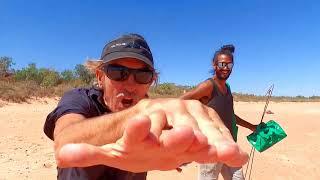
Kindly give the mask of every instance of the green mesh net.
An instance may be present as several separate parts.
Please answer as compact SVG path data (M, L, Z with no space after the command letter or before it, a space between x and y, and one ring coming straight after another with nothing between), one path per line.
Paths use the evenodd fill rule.
M256 131L247 136L247 138L248 140L257 151L262 152L264 151L278 142L285 138L287 135L284 131L280 126L279 124L272 120L271 120L266 123L260 123L257 128Z

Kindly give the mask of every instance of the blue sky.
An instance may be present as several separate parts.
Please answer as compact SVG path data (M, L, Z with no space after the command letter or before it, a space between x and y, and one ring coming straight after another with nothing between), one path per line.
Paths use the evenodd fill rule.
M232 0L220 1L209 0L205 1L149 1L145 0L137 1L95 1L85 0L71 1L35 0L31 1L4 0L0 2L0 56L11 56L16 63L15 68L21 68L34 61L40 67L50 67L61 71L65 69L72 69L76 64L83 63L87 57L99 59L102 48L106 42L125 33L140 33L146 38L153 52L161 82L171 82L184 85L194 85L210 76L211 60L215 50L224 44L232 43L236 46L235 61L235 66L229 82L233 91L246 93L263 94L271 84L275 84L274 95L307 96L320 95L320 1L275 0L237 1Z

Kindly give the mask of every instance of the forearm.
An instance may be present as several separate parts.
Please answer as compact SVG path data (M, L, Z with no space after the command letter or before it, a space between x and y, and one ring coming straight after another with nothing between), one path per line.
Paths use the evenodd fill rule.
M207 81L198 85L196 88L191 90L192 91L187 92L181 96L180 95L180 99L189 100L193 99L194 100L199 100L204 97L210 97L212 90L212 84L208 81Z
M56 135L54 139L55 143L55 149L60 149L64 145L70 143L85 143L95 145L102 145L112 143L119 139L122 136L127 119L132 116L136 113L135 108L131 108L117 113L108 114L96 117L89 119L85 119L80 122L74 123L68 126L62 130Z
M192 92L188 92L179 97L181 99L188 100L193 99L197 99L198 101L198 98L194 95L196 94Z
M235 115L236 117L236 123L241 126L246 128L251 129L255 126L254 125L240 118L239 116Z

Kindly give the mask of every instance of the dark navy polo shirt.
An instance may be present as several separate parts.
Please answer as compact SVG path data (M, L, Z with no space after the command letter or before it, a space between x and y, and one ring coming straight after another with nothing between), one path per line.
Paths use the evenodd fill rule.
M87 118L89 118L102 115L106 113L111 113L111 111L104 105L102 92L96 88L92 87L93 88L82 88L74 89L64 94L57 106L47 117L44 127L44 131L47 136L52 140L56 121L62 116L69 113L74 113L81 114ZM93 166L82 168L57 168L58 172L57 179L60 180L145 180L147 173L134 173L102 165Z

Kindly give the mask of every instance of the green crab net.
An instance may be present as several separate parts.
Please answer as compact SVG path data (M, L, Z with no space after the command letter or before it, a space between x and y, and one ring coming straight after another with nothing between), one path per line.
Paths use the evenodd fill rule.
M257 151L262 152L269 148L283 139L287 136L287 135L280 125L273 120L271 120L266 123L263 122L259 124L255 132L254 132L247 136L247 139L250 143Z

